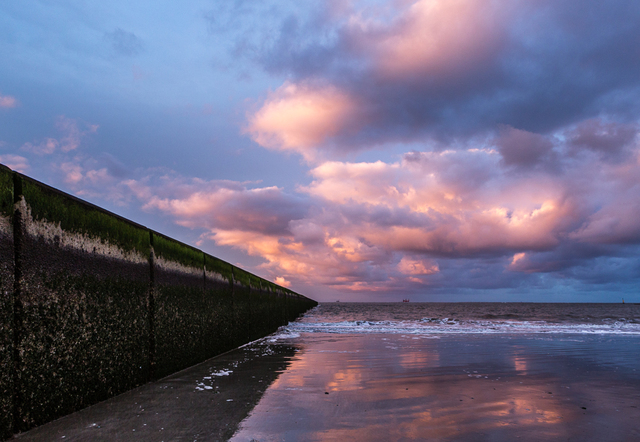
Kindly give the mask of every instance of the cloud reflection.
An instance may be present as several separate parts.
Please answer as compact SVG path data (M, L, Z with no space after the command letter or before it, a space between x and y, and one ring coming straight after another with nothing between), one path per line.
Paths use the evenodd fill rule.
M628 434L631 415L614 412L629 398L616 395L627 387L609 378L602 369L597 374L584 358L596 342L585 344L585 354L574 354L575 359L562 358L562 350L557 346L525 338L512 342L500 338L428 339L418 340L390 335L351 336L315 334L306 336L304 350L295 357L288 369L266 393L232 440L243 440L250 438L270 440L285 435L302 440L469 440L477 439L510 440L519 437L530 440L556 440L568 437L585 437L590 440L603 431L583 428L589 419L584 411L596 401L600 418L618 422L618 435ZM597 383L609 379L605 386Z

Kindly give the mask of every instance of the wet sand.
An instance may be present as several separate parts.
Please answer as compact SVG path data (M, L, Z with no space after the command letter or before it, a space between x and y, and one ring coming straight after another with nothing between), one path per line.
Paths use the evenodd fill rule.
M210 441L228 440L271 383L288 365L296 350L290 345L266 346L260 344L232 351L153 383L148 384L116 397L16 436L10 440L29 441Z
M479 441L567 441L640 441L640 337L551 335L444 336L437 339L387 334L335 334L313 333L275 343L264 343L236 351L18 436L18 440L115 440L166 440L301 441L390 440Z
M277 379L242 425L232 441L346 441L426 440L443 441L545 441L554 440L571 441L640 440L640 341L639 337L543 336L470 336L433 339L394 335L343 335L315 334L303 337L305 351L297 355L286 372Z

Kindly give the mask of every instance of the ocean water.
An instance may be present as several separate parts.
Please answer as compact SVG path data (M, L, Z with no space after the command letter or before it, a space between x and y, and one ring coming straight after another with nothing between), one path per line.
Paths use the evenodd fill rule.
M231 441L382 441L409 440L448 441L625 441L640 441L640 305L619 304L439 303L395 303L391 304L334 303L322 304L271 336L254 345L289 346L296 349L287 365L240 424Z
M457 334L525 334L540 333L575 334L640 335L640 304L567 304L513 303L410 303L342 303L322 304L308 313L304 317L282 330L285 333L381 333L437 336Z

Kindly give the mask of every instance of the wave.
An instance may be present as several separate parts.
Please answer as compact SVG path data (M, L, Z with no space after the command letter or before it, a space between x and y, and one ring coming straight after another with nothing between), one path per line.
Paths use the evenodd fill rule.
M398 334L432 336L455 334L536 334L540 333L565 334L595 334L640 335L640 324L621 318L617 321L608 321L598 324L555 323L543 321L482 320L460 320L453 318L436 318L426 317L416 321L368 321L364 320L333 322L310 322L304 321L291 323L279 332L280 337L292 336L302 333L371 334L375 333L386 334Z

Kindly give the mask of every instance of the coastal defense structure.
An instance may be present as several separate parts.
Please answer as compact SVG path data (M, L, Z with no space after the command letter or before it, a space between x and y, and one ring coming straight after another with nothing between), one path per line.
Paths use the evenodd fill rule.
M312 300L254 275L192 247L123 218L0 165L0 439L6 438L177 371L269 334L317 304Z

